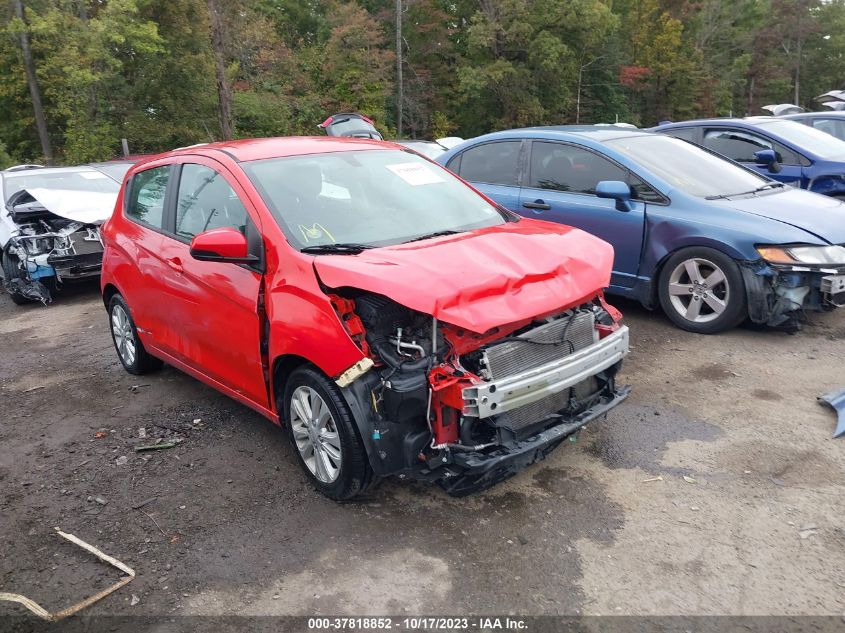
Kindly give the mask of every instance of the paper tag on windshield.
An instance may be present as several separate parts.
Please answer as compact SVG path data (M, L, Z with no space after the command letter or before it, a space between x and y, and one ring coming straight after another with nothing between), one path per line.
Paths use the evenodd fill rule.
M445 182L445 179L434 170L423 164L417 163L402 163L400 164L386 165L386 167L409 184L414 186L432 184Z
M86 179L90 180L107 178L107 176L100 172L80 172L79 175Z

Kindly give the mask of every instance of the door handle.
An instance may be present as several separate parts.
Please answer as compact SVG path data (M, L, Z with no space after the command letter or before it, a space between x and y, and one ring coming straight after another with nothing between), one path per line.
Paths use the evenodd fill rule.
M534 202L525 202L521 205L526 208L540 210L551 210L551 205L541 200L538 200Z
M177 257L171 258L165 260L168 266L175 271L180 273L183 272L183 268L181 260Z

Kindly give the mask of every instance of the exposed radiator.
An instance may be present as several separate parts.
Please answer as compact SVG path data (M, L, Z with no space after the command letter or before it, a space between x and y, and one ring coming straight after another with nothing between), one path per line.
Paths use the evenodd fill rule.
M512 340L490 346L483 352L481 363L488 370L490 380L496 380L522 372L548 363L593 344L597 339L597 333L595 329L595 316L593 311L577 311L571 318L564 317L540 326L522 334L517 337L526 341ZM544 343L560 343L558 344L540 344L529 342L529 340ZM566 338L572 345L562 341L565 330Z
M598 383L595 377L590 377L572 387L561 392L522 407L512 410L496 418L496 426L507 427L517 432L541 421L551 415L566 409L569 405L570 395L577 401L585 400L597 390Z

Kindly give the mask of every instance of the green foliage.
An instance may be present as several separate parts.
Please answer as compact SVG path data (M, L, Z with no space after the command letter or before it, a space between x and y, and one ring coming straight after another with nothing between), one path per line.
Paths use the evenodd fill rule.
M498 129L528 125L625 121L649 126L664 118L757 114L763 104L793 101L796 90L803 106L827 90L845 88L845 0L403 0L403 134L413 137L468 136ZM19 35L29 35L50 136L58 161L70 163L112 158L120 152L120 138L127 138L132 152L154 152L213 139L218 135L217 94L207 0L23 0L25 20L14 18L11 1L0 2L0 163L42 160L29 88L23 66ZM397 105L395 31L395 0L228 0L219 3L223 12L225 61L233 95L234 128L239 137L318 133L315 126L333 111L358 110L372 117L387 135L395 133Z
M0 140L0 170L4 169L14 164L13 160L7 151L5 144Z

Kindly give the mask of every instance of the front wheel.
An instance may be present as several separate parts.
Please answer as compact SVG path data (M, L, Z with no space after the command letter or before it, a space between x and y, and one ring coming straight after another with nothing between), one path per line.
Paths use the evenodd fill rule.
M734 328L747 317L747 297L741 273L735 261L721 252L705 247L695 247L681 250L670 257L661 270L658 289L661 306L667 315L678 327L695 333L712 334Z
M335 384L314 368L304 367L293 372L286 384L283 402L290 438L296 450L299 461L314 486L327 497L339 501L349 500L368 490L375 478L349 408Z

